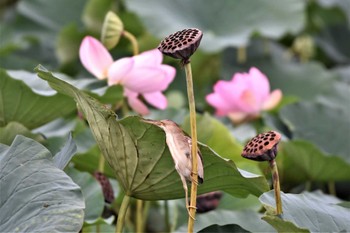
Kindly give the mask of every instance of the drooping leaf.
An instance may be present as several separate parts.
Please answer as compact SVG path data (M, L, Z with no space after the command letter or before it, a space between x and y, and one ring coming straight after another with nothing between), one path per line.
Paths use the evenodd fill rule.
M11 146L1 152L0 157L0 188L1 192L0 199L0 232L78 232L82 227L84 215L83 211L84 205L82 194L80 189L64 172L53 165L52 156L48 150L40 144L33 140L21 136L17 136Z
M309 142L305 141L289 141L287 142L282 142L280 146L280 152L278 156L277 161L283 182L296 184L308 181L319 181L323 182L336 181L350 181L350 164L340 157L332 155L328 155L319 150L318 148Z
M75 102L61 94L55 94L51 89L49 92L39 79L35 77L35 74L22 71L15 71L7 72L0 68L0 92L2 96L0 103L0 127L7 125L10 121L15 121L30 129L36 128L49 122L58 117L66 115L73 112L75 108ZM22 80L26 79L26 82L31 84L31 86L26 85Z
M77 148L75 143L73 139L71 134L69 134L67 141L61 151L56 154L53 159L53 162L56 167L63 170L69 162L76 152Z
M260 200L268 211L263 218L263 219L271 224L274 228L280 232L286 232L290 231L297 232L308 232L307 229L311 232L348 232L350 229L350 210L340 206L336 205L342 201L330 195L325 195L319 191L311 193L309 192L304 192L301 194L287 194L281 193L281 195L283 206L283 213L281 217L276 216L268 212L275 206L274 191L270 191L261 195Z
M189 2L184 0L168 0L162 1L162 4L155 0L145 2L140 0L131 0L126 2L127 7L138 15L151 33L161 38L180 30L192 27L196 27L202 30L204 34L201 49L212 52L221 50L226 47L233 46L243 46L248 44L249 38L253 32L258 32L266 37L274 38L278 38L287 32L296 33L302 29L305 17L304 14L305 3L302 1L285 1L281 2L261 1L244 1L240 2L225 0L215 2L198 0ZM254 9L254 13L252 15L252 9ZM215 20L210 19L215 16ZM264 13L269 11L269 14Z
M115 113L86 94L80 91L76 88L55 77L43 67L39 66L36 70L41 78L48 81L51 87L63 94L69 95L77 101L89 124L94 135L95 139L107 161L114 171L119 182L122 186L126 194L141 199L149 200L172 199L183 197L184 193L181 183L168 149L165 142L165 134L161 129L155 126L142 122L139 117L128 117L120 121L116 119ZM269 189L266 181L263 177L237 169L233 162L223 159L205 145L199 145L203 156L205 173L205 183L199 187L199 193L222 189L233 195L243 197L249 194L258 195Z

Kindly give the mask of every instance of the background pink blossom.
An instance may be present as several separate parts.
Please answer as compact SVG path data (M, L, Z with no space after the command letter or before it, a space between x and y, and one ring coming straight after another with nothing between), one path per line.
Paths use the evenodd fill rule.
M253 66L249 71L249 73L236 73L230 81L219 80L214 86L214 92L206 96L207 102L216 109L216 115L221 116L228 116L235 121L239 121L245 118L257 116L262 110L269 110L275 107L280 101L282 97L282 92L278 89L270 92L270 85L266 76L262 72Z

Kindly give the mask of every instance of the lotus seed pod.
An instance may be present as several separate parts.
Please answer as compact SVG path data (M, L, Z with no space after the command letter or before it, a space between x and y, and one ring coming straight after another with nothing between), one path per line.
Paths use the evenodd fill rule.
M120 19L114 12L110 11L106 14L106 15L103 23L101 35L101 40L107 49L111 49L117 45L124 30L124 26L122 21Z
M102 173L97 171L94 174L95 179L99 182L102 188L103 193L105 201L108 203L112 203L114 199L114 192L111 184L107 177Z
M189 59L199 46L200 42L202 38L203 34L200 30L195 28L187 29L182 30L170 35L163 40L161 42L158 48L163 54L170 56L177 59L181 59L181 64L187 64L191 61Z
M280 140L281 140L281 136L278 132L272 131L268 131L270 132L260 134L251 139L246 145L243 150L242 155L245 158L258 161L269 161L274 160L277 155L277 146Z

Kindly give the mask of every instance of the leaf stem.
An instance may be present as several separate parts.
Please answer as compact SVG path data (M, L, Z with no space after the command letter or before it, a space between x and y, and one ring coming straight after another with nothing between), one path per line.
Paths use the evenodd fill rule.
M131 42L133 50L133 55L138 55L139 53L139 49L138 45L137 40L134 35L129 32L125 30L123 32L123 36L125 37Z
M190 214L188 221L188 232L193 232L194 220L196 212L195 205L196 207L197 187L198 181L198 177L197 150L197 141L196 120L196 116L195 103L193 87L191 64L189 63L184 65L186 74L187 91L188 97L190 116L191 133L192 143L192 152L191 150L192 158L192 181L191 185Z
M98 171L102 173L104 173L105 163L105 159L103 155L101 154L100 154L98 167Z
M166 232L171 232L171 228L169 218L169 207L168 202L166 199L164 202L164 210L165 214L164 212L165 224Z
M277 164L274 159L270 161L270 165L273 181L274 190L276 205L276 211L277 215L278 215L282 214L283 210L282 209L282 202L280 192L280 184L278 171Z
M136 232L143 232L143 210L142 212L143 206L143 201L139 199L137 199L136 202Z
M115 232L117 233L121 233L123 229L124 222L127 210L130 203L130 196L126 195L124 195L121 207L120 208L118 213L118 217L117 221L116 230Z
M334 181L329 181L328 184L328 189L330 194L334 196L336 196L336 192L335 183Z

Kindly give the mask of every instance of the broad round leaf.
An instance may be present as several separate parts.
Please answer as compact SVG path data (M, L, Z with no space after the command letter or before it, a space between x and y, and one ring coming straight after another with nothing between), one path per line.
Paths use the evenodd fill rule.
M212 52L218 51L230 46L243 46L248 44L249 38L255 31L267 37L274 38L279 38L287 32L293 33L297 33L303 28L305 19L304 12L305 2L297 0L272 1L264 0L257 1L251 0L239 1L223 0L219 1L201 0L194 0L190 1L182 0L164 0L160 3L156 0L143 1L141 0L130 0L125 3L129 9L136 12L151 33L161 38L182 29L196 27L203 31L203 37L201 49Z
M46 89L42 82L32 73L19 71L6 72L6 71L0 68L0 91L3 97L0 101L0 126L4 126L13 121L20 123L30 130L45 124L53 120L58 117L66 115L74 111L76 107L74 101L73 101L65 96ZM26 85L22 79L32 86ZM14 75L17 79L13 78Z
M339 107L335 104L332 106L328 104L313 102L301 102L284 107L280 112L281 119L288 127L292 131L294 139L301 139L311 141L326 152L332 154L342 157L345 160L350 164L350 159L349 155L350 147L350 102L348 102L347 106Z
M312 181L319 181L323 182L334 181L350 181L350 164L341 158L334 156L325 154L312 144L306 141L291 141L287 142L281 142L279 153L277 160L283 184L284 183L289 183L300 184L301 182Z
M215 210L217 211L212 211L202 214L198 214L196 217L196 223L194 227L194 232L198 232L199 230L204 229L215 224L221 226L231 224L235 224L244 229L251 232L273 232L273 228L261 220L262 215L250 210L237 211L221 210ZM186 226L182 226L175 231L177 232L187 232L187 224Z
M297 230L304 233L306 228L307 229L312 232L346 232L350 231L350 209L336 205L342 201L332 196L323 194L319 191L314 193L306 192L299 194L287 194L281 193L281 195L283 206L283 213L281 218L270 213L269 210L273 209L275 205L274 192L272 191L263 194L259 199L268 211L263 219L268 222L280 232L287 232L293 230Z
M84 202L80 188L61 170L55 167L52 161L52 156L48 150L40 144L33 140L21 136L17 136L11 146L1 152L0 157L0 188L1 192L0 199L0 232L72 232L78 232L82 227L84 215L83 211L84 207Z

